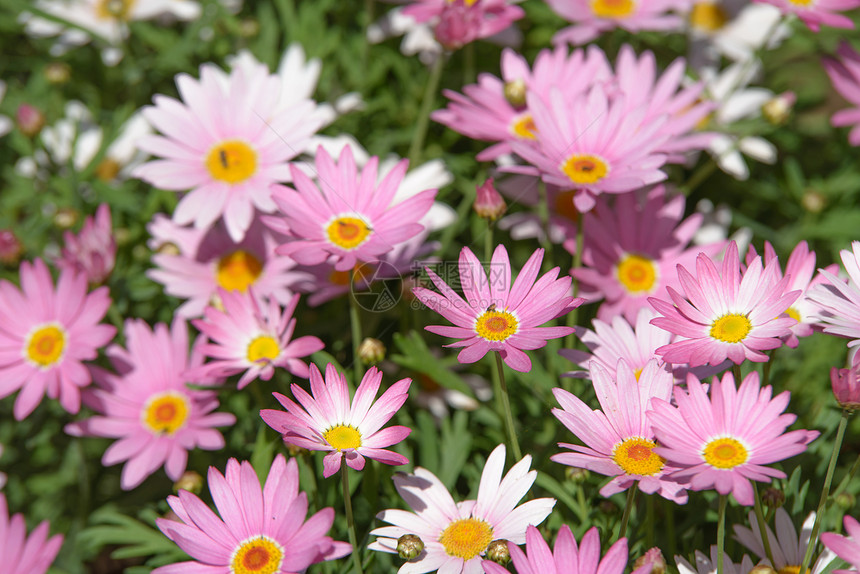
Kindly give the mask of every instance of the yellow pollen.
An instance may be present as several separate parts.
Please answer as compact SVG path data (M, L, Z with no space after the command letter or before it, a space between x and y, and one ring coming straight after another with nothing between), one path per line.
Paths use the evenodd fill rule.
M529 113L525 113L514 117L510 127L511 132L516 136L522 139L532 140L536 139L537 130L532 115Z
M785 311L785 315L786 314L793 319L799 323L802 321L800 312L796 309L793 307L791 307Z
M591 0L590 4L592 12L599 18L626 18L635 12L637 3L633 0Z
M120 172L121 166L117 161L111 158L104 158L98 165L95 170L95 175L99 180L107 182L113 181Z
M258 362L268 362L277 358L281 351L278 341L273 337L269 335L260 335L252 340L249 344L247 350L247 357L249 361L253 363Z
M737 343L744 340L752 329L752 325L749 319L745 315L735 314L728 314L719 318L713 322L709 333L712 338L729 343Z
M467 519L460 519L450 523L442 532L438 540L443 546L448 555L461 558L465 561L470 560L484 551L493 539L493 529L488 523L480 519L469 518Z
M230 564L230 574L274 574L280 571L284 555L284 550L277 542L266 536L262 535L245 540L233 553Z
M42 368L50 367L60 361L63 355L66 344L66 333L59 324L54 323L50 324L44 324L33 331L26 340L24 345L25 351L25 358Z
M703 456L706 463L716 468L723 469L730 469L743 464L747 461L749 455L745 446L739 441L733 438L727 437L710 440L705 446L703 450Z
M645 256L633 254L625 254L618 263L615 269L615 273L618 280L630 295L640 295L652 292L657 284L658 271L654 261L650 258Z
M262 262L255 256L247 251L240 249L222 257L217 264L216 278L218 285L227 290L245 292L261 275L263 268Z
M609 165L602 159L593 155L582 155L574 154L562 163L560 167L561 171L575 184L592 184L597 182L604 178L609 172Z
M691 26L694 28L704 32L714 32L723 28L729 19L727 12L718 3L705 1L694 4L689 17Z
M137 0L99 0L96 6L96 16L101 19L122 20L128 20L132 9Z
M334 448L338 450L351 449L358 449L361 445L361 433L354 427L347 425L337 425L323 433L323 438Z
M578 224L580 217L580 213L576 208L573 199L577 192L577 190L571 189L559 193L555 199L555 213L568 219Z
M142 421L147 428L157 434L166 433L171 435L184 426L189 414L190 407L188 399L184 394L174 391L169 391L151 396L144 406L142 413Z
M655 441L637 437L631 437L616 445L613 450L613 459L626 474L631 475L651 476L660 473L666 461L652 450L656 445Z
M327 226L327 234L330 241L334 244L346 250L352 250L364 243L373 231L363 220L356 217L348 216L343 216L337 218Z
M208 170L213 179L231 184L236 184L245 181L254 175L257 170L257 155L254 149L248 144L239 140L227 140L219 143L212 148L207 155L205 163Z
M514 315L506 311L487 310L476 321L475 330L478 335L486 340L493 341L503 341L516 333L518 329L518 321Z

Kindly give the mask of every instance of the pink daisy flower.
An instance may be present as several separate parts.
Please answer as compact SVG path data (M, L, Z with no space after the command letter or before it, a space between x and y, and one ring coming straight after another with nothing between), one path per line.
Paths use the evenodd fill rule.
M500 444L490 454L484 467L476 499L456 503L440 480L428 470L417 466L413 474L398 474L393 477L396 489L414 512L390 509L378 513L377 518L392 525L375 529L370 533L378 538L367 547L373 550L396 553L398 538L406 534L416 535L424 542L424 549L420 555L399 567L399 574L432 572L437 570L451 574L476 574L482 571L482 560L488 545L495 540L506 540L516 545L526 542L526 528L541 523L551 513L556 501L550 498L538 498L517 506L537 478L537 471L529 471L531 456L527 455L513 466L503 478L506 448Z
M319 186L295 166L290 166L296 190L282 186L273 187L272 196L281 211L277 217L269 217L265 221L278 231L287 232L294 240L278 247L277 253L291 256L301 264L310 265L320 264L333 257L337 271L350 270L359 261L373 262L396 245L407 240L421 232L423 228L419 221L429 210L437 193L434 188L398 202L393 201L406 172L408 161L403 159L377 184L378 158L374 157L367 162L359 175L351 147L345 145L336 164L323 147L318 148L315 163L320 182Z
M785 270L785 276L791 278L785 290L800 291L800 295L793 305L784 312L797 322L791 326L791 332L786 341L787 346L794 348L799 344L798 337L805 337L812 334L819 308L808 297L809 290L815 285L825 282L824 276L818 275L813 279L813 274L815 270L816 254L809 250L807 241L800 241L790 255ZM766 241L764 247L764 260L766 264L776 260L777 256L772 245ZM747 265L757 256L755 248L750 244L746 257ZM831 264L824 269L831 273L835 273L839 267L835 264ZM774 280L781 280L783 276L782 270L778 268Z
M137 147L159 158L137 167L132 174L157 187L177 191L190 190L180 201L174 214L175 221L182 225L193 223L198 228L207 228L223 216L229 236L236 242L240 242L251 225L255 209L268 213L276 210L268 189L272 183L289 180L288 162L305 148L308 140L324 122L313 101L305 99L296 102L287 95L281 96L281 78L270 73L265 65L248 62L235 68L229 75L210 63L201 66L199 81L186 74L178 74L176 82L182 101L161 95L154 96L155 105L144 109L144 116L162 135L148 135L139 139Z
M705 555L702 551L696 550L694 554L695 558L695 567L681 556L675 556L676 564L680 574L713 574L717 573L718 555L717 545L712 545L710 549L710 556ZM739 563L736 564L723 552L723 574L747 574L753 569L754 565L749 556L744 555Z
M710 386L710 397L696 377L688 377L687 392L677 386L674 391L675 406L663 399L653 399L648 414L659 446L653 452L682 469L672 474L672 479L688 481L690 490L714 489L721 495L732 494L739 504L750 506L755 501L751 481L770 482L772 477L785 478L785 473L763 465L783 460L804 452L808 444L820 434L816 431L799 430L784 432L798 418L792 414L784 414L790 395L787 390L772 399L772 387L760 388L758 373L753 372L747 375L738 389L731 373L726 373L721 381L715 377Z
M638 484L639 489L650 494L656 493L679 504L686 504L687 495L682 484L666 478L679 467L669 464L653 450L657 444L646 412L653 399L669 400L674 384L674 377L652 358L638 374L622 360L618 362L614 379L597 362L590 365L591 379L602 410L592 410L576 396L560 388L553 389L553 393L562 408L553 408L553 415L586 446L563 443L558 445L573 451L552 455L551 460L565 465L587 469L614 478L599 492L605 498Z
M776 258L763 267L760 256L753 259L745 273L741 274L737 245L733 240L728 246L720 271L707 255L700 253L696 261L696 277L679 264L678 275L684 292L683 296L671 287L667 288L672 303L656 298L649 298L649 302L663 316L652 319L652 324L678 335L675 341L656 350L665 360L672 363L688 363L693 367L707 364L716 365L728 358L737 365L748 359L755 362L767 362L768 356L761 351L778 348L791 333L790 328L797 321L784 314L800 295L800 291L784 292L791 279L787 277L777 280L780 269Z
M586 212L594 206L596 196L601 193L625 193L666 179L666 174L660 170L668 158L658 151L669 137L661 132L666 116L645 121L648 110L643 106L634 111L628 110L623 97L611 98L605 86L596 85L587 92L571 100L565 99L559 89L551 89L546 103L540 98L529 93L527 99L538 136L535 141L511 141L512 150L532 166L509 166L502 170L541 176L544 182L579 191L574 197L574 203L579 211Z
M99 349L107 344L117 332L114 326L99 324L111 303L107 287L101 287L88 294L86 276L69 270L61 272L55 289L48 267L39 258L32 263L22 262L20 269L20 290L7 280L0 281L0 364L0 397L5 397L20 389L14 405L15 420L23 420L34 410L45 394L52 399L59 399L61 405L69 413L76 414L80 408L80 389L90 384L92 377L83 362L95 359Z
M557 44L566 42L576 45L589 43L605 33L618 28L622 28L632 33L643 31L669 31L682 30L683 20L680 16L667 13L673 10L684 10L689 3L681 0L546 0L547 4L561 17L575 24L556 33L552 41Z
M844 518L844 527L848 534L846 537L835 533L828 532L821 534L821 540L824 545L852 566L853 570L835 570L833 574L851 574L860 570L860 522L847 514Z
M841 250L840 254L843 265L849 277L847 283L832 272L826 269L819 269L820 274L825 281L810 290L808 297L813 303L819 307L818 322L824 324L824 332L835 335L852 339L848 344L849 348L857 347L860 343L860 241L853 241L851 250Z
M443 336L463 339L445 346L463 348L457 357L461 363L473 363L479 360L489 351L497 351L508 366L517 371L526 372L531 371L531 361L525 351L544 347L549 339L563 337L573 332L571 327L538 327L543 323L559 317L582 304L583 300L568 295L571 285L571 277L557 278L560 268L556 267L537 279L544 253L543 248L535 251L511 286L512 273L508 255L504 246L499 244L493 253L489 278L476 256L465 246L461 252L459 260L459 280L466 298L462 298L433 271L426 267L428 275L441 294L423 287L415 287L412 292L425 305L451 322L456 326L426 326L426 330Z
M110 274L115 264L116 248L116 242L112 232L111 213L108 204L102 204L98 207L95 217L87 217L79 234L75 235L67 231L64 235L64 246L57 264L60 269L69 269L85 274L90 284L95 285L102 284Z
M323 342L315 336L304 336L291 341L297 321L293 316L300 297L296 294L284 310L273 298L267 302L258 301L251 288L246 294L219 290L219 297L224 310L209 306L205 311L205 318L192 321L193 325L213 342L200 345L200 352L215 360L185 373L191 380L227 377L242 372L237 388L242 389L255 379L270 380L276 367L282 367L297 377L308 378L308 365L298 358L307 356L324 348Z
M61 548L63 541L63 535L58 534L48 539L50 525L46 520L41 523L28 535L25 517L21 514L9 515L5 494L0 493L0 555L3 560L3 571L7 574L45 574Z
M184 372L200 366L205 358L197 341L189 355L187 323L176 316L169 330L165 324L159 323L151 330L143 320L129 320L125 322L126 349L113 344L107 351L117 374L93 367L97 387L85 396L85 403L100 414L66 426L66 432L75 436L95 436L119 439L105 451L102 462L106 467L125 460L120 484L124 490L132 490L162 465L171 481L178 480L186 468L188 450L195 448L214 450L222 449L225 443L221 433L213 427L234 425L236 419L231 413L213 412L219 405L215 392L187 388ZM204 385L220 382L211 379L202 381Z
M838 28L849 29L854 29L855 25L850 17L837 13L852 10L860 7L860 0L754 0L754 2L766 3L777 7L785 15L796 14L811 30L817 33L822 25Z
M613 544L602 557L598 528L592 527L585 533L579 546L568 525L562 525L558 533L554 548L551 550L535 526L528 526L526 533L526 553L522 551L519 546L509 542L508 545L513 564L518 574L622 574L628 562L628 548L627 539L622 537ZM508 570L496 563L485 560L482 565L486 574L506 574ZM647 574L651 568L650 563L634 570L634 574Z
M153 574L182 574L207 572L211 574L254 573L286 574L305 571L311 564L342 557L352 552L351 544L332 540L326 533L331 528L335 514L332 508L324 508L305 520L308 509L307 494L299 491L299 479L296 458L287 462L282 454L278 454L272 464L262 489L257 474L249 462L229 459L224 476L214 467L209 467L208 482L211 495L220 516L216 515L198 496L181 489L176 496L168 496L168 503L178 517L178 521L162 518L155 519L159 529L194 560L160 567L153 570Z
M300 404L279 393L272 393L288 412L264 408L260 414L267 424L283 434L283 442L311 450L330 451L324 458L324 477L330 477L340 469L344 459L348 466L356 470L364 469L366 457L391 465L401 465L409 462L405 456L385 449L403 440L412 430L403 426L393 426L382 429L406 401L412 379L404 378L392 385L374 402L382 380L382 373L374 366L365 373L352 401L345 376L340 374L330 362L326 368L325 381L316 365L310 367L311 395L295 383L291 385L292 394Z
M572 274L581 281L585 298L591 300L603 298L605 302L598 308L598 318L606 322L619 313L630 322L634 322L640 309L650 307L649 299L653 297L669 301L668 288L681 289L681 281L676 270L677 266L691 267L700 252L712 258L722 251L726 242L722 241L702 246L687 247L701 225L703 216L698 212L683 220L686 199L681 194L668 198L664 186L658 185L644 196L638 192L618 195L612 205L605 199L598 201L595 209L585 215L585 236L582 268L573 270ZM575 242L570 241L564 245L575 252Z
M186 318L202 316L206 307L216 299L219 288L229 291L246 292L252 285L257 296L274 299L284 307L292 300L294 284L306 275L295 270L295 260L275 253L276 247L284 239L256 220L240 242L233 241L221 222L207 230L181 226L159 213L148 226L152 238L148 244L155 253L152 258L155 268L147 271L147 276L164 286L167 294L186 300L175 312Z
M829 76L834 89L853 106L835 113L831 118L831 124L835 127L853 126L849 134L849 142L854 146L860 146L860 54L848 42L842 41L837 50L838 58L826 57L822 59L822 63Z
M511 26L513 22L524 17L525 13L522 8L512 5L516 0L416 0L402 10L403 15L412 17L418 23L431 22L436 40L448 50L457 49L475 40L488 37L503 31Z

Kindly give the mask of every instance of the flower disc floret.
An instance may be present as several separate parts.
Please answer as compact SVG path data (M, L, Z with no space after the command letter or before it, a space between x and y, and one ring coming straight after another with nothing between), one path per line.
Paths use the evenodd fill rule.
M257 169L257 152L248 143L238 140L228 140L217 143L209 152L206 159L206 166L213 179L232 184L240 183L252 177Z
M447 554L468 561L485 551L487 547L493 539L493 528L484 520L473 518L467 518L454 521L443 530L439 537L439 541L443 546Z
M647 256L636 254L626 254L620 259L615 268L615 273L619 282L626 290L630 295L639 295L653 292L658 280L658 270L653 259Z
M356 449L362 446L361 435L359 430L349 425L337 425L323 433L323 437L334 449L339 450Z
M190 405L188 397L181 392L169 391L153 395L144 405L141 414L144 425L155 434L165 433L171 436L183 427L189 415Z
M591 0L590 5L592 11L595 16L599 18L607 18L620 19L629 17L636 11L636 4L635 0Z
M665 460L652 451L657 444L653 440L640 437L631 437L616 445L613 451L612 458L626 474L631 475L653 476L661 472L665 464Z
M347 250L351 250L356 248L366 241L372 233L372 229L361 218L352 216L341 216L334 219L327 227L327 234L329 239L334 245Z
M25 341L25 358L35 365L41 368L48 368L57 363L61 360L66 346L67 334L59 323L49 323L35 328Z
M506 311L502 311L488 310L478 317L475 324L475 331L481 337L489 341L504 341L513 335L517 332L518 322L514 315Z
M725 469L732 469L745 463L749 457L748 449L737 439L731 437L715 438L704 445L702 456L706 463L716 468Z
M230 561L230 574L274 574L280 571L284 555L284 548L274 540L267 536L259 535L243 541L234 552Z
M229 291L237 291L244 292L257 281L263 270L263 264L258 257L246 250L239 249L221 257L218 261L216 269L216 276L217 282L220 287Z

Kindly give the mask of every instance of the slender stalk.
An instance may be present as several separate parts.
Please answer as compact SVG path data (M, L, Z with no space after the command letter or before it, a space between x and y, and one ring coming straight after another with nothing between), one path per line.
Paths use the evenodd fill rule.
M701 166L696 170L693 174L680 188L683 195L688 196L714 172L717 167L717 163L715 159L711 157Z
M589 515L588 507L586 503L584 492L584 487L582 483L577 485L577 502L580 508L581 516L588 517Z
M649 495L646 499L646 545L649 549L655 546L655 499L654 495Z
M475 81L475 56L474 41L464 45L461 51L463 56L463 83L464 85L472 83Z
M668 540L668 556L674 556L677 554L677 544L675 532L674 503L666 499L663 499L663 503L666 525L666 532Z
M584 245L584 217L580 216L576 236L576 251L573 257L573 270L581 269L582 264ZM578 321L578 307L568 312L567 319L567 326L571 327L575 327ZM575 344L575 334L570 334L565 339L565 348L573 348ZM579 280L573 275L572 288L572 293L574 297L578 296L579 286Z
M833 493L833 498L837 497L844 491L848 484L850 484L858 470L860 470L860 456L858 456L848 473L843 479L837 488Z
M347 465L343 464L341 468L343 494L348 531L349 540L353 548L352 554L355 570L358 574L362 574L362 570L357 539L350 494L349 490L348 469Z
M431 110L439 84L446 57L445 53L438 56L431 69L422 102L412 141L410 146L408 158L411 166L416 166L420 161L429 122L429 117Z
M742 378L742 373L740 364L735 364L732 366L732 370L734 377L736 386L740 385Z
M542 236L540 240L541 247L547 252L544 261L544 271L549 270L546 266L550 263L551 259L550 255L552 250L552 244L550 240L550 231L549 212L550 214L546 185L543 180L538 180L538 186L539 202L537 208L541 224Z
M616 537L616 541L623 537L626 537L627 529L629 520L632 510L635 505L635 499L638 488L638 482L634 482L632 486L629 487L627 498L618 533Z
M354 385L357 387L360 383L364 373L361 359L359 355L359 348L361 341L361 330L358 305L354 294L351 289L348 297L350 306L350 317L352 341L354 377ZM353 289L356 284L355 270L350 271L350 284Z
M493 238L494 232L493 222L487 221L487 229L484 235L485 242L484 247L484 252L485 262L489 265L491 261L494 248Z
M718 530L717 533L717 574L723 574L724 551L725 543L725 520L726 508L728 499L727 495L720 494L719 499Z
M763 514L762 510L760 497L757 488L756 483L752 481L754 492L754 510L759 529L760 534L767 559L769 560L771 565L775 564L766 527L767 522Z
M374 0L364 0L364 7L365 29L365 36L361 54L362 68L366 70L368 65L369 59L370 43L368 31L374 20ZM369 74L365 74L365 78L369 77Z
M829 465L826 474L825 481L808 545L804 557L801 567L800 572L805 572L811 561L812 555L817 544L817 540L820 527L821 519L825 505L828 499L830 488L838 457L841 448L850 412L844 408L839 424Z
M505 380L502 360L499 352L494 352L498 375L498 381L499 385L496 391L501 399L503 412L501 414L504 420L505 425L514 461L522 460L522 456L518 442L514 425L510 402Z

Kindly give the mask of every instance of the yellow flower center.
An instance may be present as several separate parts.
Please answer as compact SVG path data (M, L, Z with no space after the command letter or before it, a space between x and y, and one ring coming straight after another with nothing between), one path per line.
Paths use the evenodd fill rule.
M96 16L101 19L124 20L128 20L132 9L137 0L99 0L96 6Z
M791 307L785 311L785 314L797 321L799 324L802 320L801 315L799 311L793 307Z
M791 3L797 6L799 6L806 7L814 4L815 0L790 0Z
M249 361L253 363L259 361L269 362L277 358L281 351L278 341L273 337L269 335L260 335L252 340L249 344L247 350L247 357Z
M372 230L363 220L356 217L348 216L343 216L335 219L327 226L327 232L329 240L334 244L344 249L349 250L354 249L366 241L372 232Z
M487 310L478 318L475 325L475 330L478 335L483 338L490 341L503 341L517 332L518 326L518 321L514 315L506 311Z
M613 451L613 459L627 474L649 476L657 474L662 470L665 460L652 451L656 445L655 441L637 437L631 437L616 445Z
M121 165L115 160L111 158L104 158L98 165L95 170L95 174L98 179L105 182L110 182L114 180L121 170Z
M257 155L254 149L248 144L239 140L227 140L219 143L210 150L206 159L206 166L213 179L231 184L241 183L254 175L257 169Z
M625 254L618 263L615 268L615 274L618 280L627 291L633 295L638 295L652 292L657 283L658 271L657 267L652 259L645 256L634 254Z
M351 449L358 449L361 445L361 433L354 427L347 425L338 425L329 429L323 434L323 438L334 448L338 450Z
M475 4L478 0L463 0L463 3L467 6L471 6ZM447 0L448 5L449 4L453 4L457 2L457 0Z
M604 178L609 172L609 165L602 159L593 155L582 155L574 154L567 159L560 167L561 171L575 184L592 184L597 182Z
M704 32L714 32L722 28L727 23L729 18L727 12L716 2L697 2L692 8L689 18L691 27Z
M184 425L189 414L190 407L188 399L184 394L174 391L168 391L163 393L155 394L145 403L142 413L142 421L148 429L157 434L165 433L172 435Z
M578 223L580 218L580 213L576 208L573 199L578 190L571 189L559 193L555 199L555 212L559 215L567 218L574 222Z
M799 565L787 565L777 570L778 574L799 574L801 566ZM806 568L806 574L810 574L811 572L810 568Z
M633 14L636 8L636 2L633 0L591 0L590 4L593 14L599 18L625 18Z
M715 339L729 343L737 343L745 339L752 329L752 325L749 319L745 315L735 314L728 314L719 318L712 323L710 331L710 336Z
M510 127L511 132L516 136L522 139L535 140L536 138L537 130L532 115L529 113L525 113L514 117Z
M44 368L50 367L61 360L66 344L66 334L61 325L54 323L50 323L41 326L35 329L29 336L24 345L25 351L25 357L38 366Z
M244 292L258 279L262 272L263 268L262 262L255 256L247 251L239 249L219 259L217 266L216 276L217 284L226 290Z
M280 570L284 555L284 549L275 540L263 535L244 540L233 553L230 564L230 574L274 574Z
M438 540L443 546L448 555L461 558L465 561L470 560L484 551L493 539L493 529L487 522L476 518L460 519L450 523L442 532Z
M715 468L724 469L730 469L736 467L745 463L749 456L746 447L739 441L730 437L725 437L712 440L705 445L703 452L703 456L706 462Z

